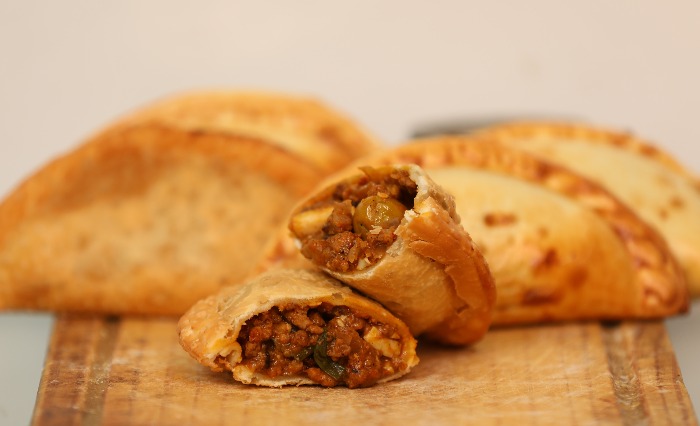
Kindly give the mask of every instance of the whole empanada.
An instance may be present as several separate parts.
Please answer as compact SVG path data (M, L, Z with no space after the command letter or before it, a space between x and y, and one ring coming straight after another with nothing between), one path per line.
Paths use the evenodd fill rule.
M420 164L432 178L455 197L458 212L463 224L484 254L494 277L498 294L493 323L502 324L578 319L655 318L686 311L688 300L687 286L681 269L661 236L650 226L603 188L580 176L517 150L471 142L468 138L445 137L418 141L402 146L385 155L380 154L372 164L394 163L398 161Z
M235 379L244 383L277 387L287 385L320 384L324 386L345 385L352 388L365 387L395 379L409 372L419 362L415 352L416 342L406 325L377 303L357 294L330 277L318 271L277 269L261 275L243 285L226 288L194 305L178 322L178 331L181 344L196 360L215 371L231 371Z
M185 93L165 98L120 119L120 124L150 123L195 134L203 133L245 137L262 141L304 161L308 168L312 168L324 175L334 172L356 158L379 150L382 146L357 124L342 113L313 98L272 92L211 90Z
M522 122L490 127L476 134L489 143L497 143L527 151L564 166L603 185L661 233L685 270L692 296L700 296L700 186L696 178L668 154L631 134L598 128L582 124L566 123Z
M227 285L243 280L269 235L269 229L285 222L294 203L335 167L371 150L376 144L349 121L315 101L287 96L210 92L171 98L140 110L105 129L74 150L54 160L25 181L0 204L0 309L36 309L124 314L181 314L195 302Z

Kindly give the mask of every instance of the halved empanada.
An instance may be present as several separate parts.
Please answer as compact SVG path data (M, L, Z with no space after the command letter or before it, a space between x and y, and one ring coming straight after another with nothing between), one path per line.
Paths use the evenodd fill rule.
M691 293L700 297L700 187L695 177L668 154L631 134L595 128L583 124L522 122L502 125L486 129L476 134L490 143L498 143L527 151L564 166L603 185L661 233L686 272Z
M316 191L296 208L291 217L290 230L299 243L301 253L319 267L336 278L378 301L409 325L414 334L427 336L442 343L467 344L480 340L491 323L491 311L495 298L493 280L481 253L474 247L468 233L460 226L453 198L435 183L417 165L397 165L377 168L365 167L354 175L340 179Z
M224 289L217 294L195 304L179 321L178 330L181 344L197 361L215 371L232 371L234 379L244 383L277 387L286 385L319 384L325 386L345 385L352 388L369 386L397 378L409 372L419 361L415 352L416 342L406 325L377 303L361 296L319 271L292 270L278 269L261 275L243 285Z
M285 222L294 203L329 171L323 159L336 166L366 152L374 143L342 117L312 101L287 97L207 93L170 99L115 123L78 148L48 164L22 184L0 204L0 309L14 309L179 315L199 299L244 278L269 236L269 229ZM256 128L255 133L238 129Z

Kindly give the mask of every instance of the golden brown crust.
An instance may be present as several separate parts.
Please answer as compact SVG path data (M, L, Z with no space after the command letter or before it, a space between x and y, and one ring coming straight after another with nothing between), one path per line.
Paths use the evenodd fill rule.
M400 163L412 163L420 165L441 185L454 193L462 223L483 251L495 279L498 293L494 323L499 324L587 318L644 318L664 316L686 311L688 302L687 288L681 270L661 237L629 209L601 187L567 170L520 151L482 143L466 137L443 137L417 141L359 161L363 164L378 165ZM567 218L558 218L555 212L543 212L549 219L538 229L529 229L535 237L527 241L516 231L533 226L529 224L534 217L519 217L520 209L527 205L508 207L509 211L491 213L487 205L474 202L470 197L481 192L481 201L491 196L491 201L507 200L511 188L518 191L530 207L548 200L573 212L574 223L591 223L590 235L575 235L576 228L564 229L559 225ZM502 193L495 193L485 185L502 184ZM558 250L572 256L568 263L557 257ZM515 220L519 226L493 226L500 224L510 225ZM494 245L496 240L508 242L500 246ZM600 275L601 269L609 272L610 276ZM545 242L552 242L554 247L545 247ZM438 179L438 172L447 177ZM458 180L447 183L446 178Z
M679 173L693 180L697 179L686 168L670 155L648 141L638 137L634 133L618 131L591 126L583 123L555 122L539 122L517 121L488 127L474 133L474 136L494 139L507 138L517 139L525 141L539 137L554 138L564 141L584 141L595 144L611 145L646 157L661 163Z
M566 167L601 184L634 210L643 219L655 227L665 239L685 270L692 294L700 296L700 223L697 219L700 215L700 188L695 177L668 154L648 142L629 134L589 126L582 124L534 122L524 122L501 125L486 129L474 135L489 143L497 143L524 150Z
M443 209L431 209L430 213L420 215L412 220L404 235L409 248L424 258L429 259L442 266L454 287L454 313L442 322L427 329L425 334L428 338L445 343L456 344L471 343L487 332L492 320L492 311L496 298L494 280L483 256L474 245L470 237L462 229L455 226L451 216ZM464 261L465 253L470 261Z
M300 196L319 179L319 174L277 148L248 138L189 133L147 125L136 125L105 132L78 149L52 162L26 181L0 205L0 307L8 308L124 313L179 315L200 298L243 277L250 262L267 239L269 228L283 222L287 211ZM247 248L245 253L230 250L231 240Z
M408 170L411 179L419 186L413 209L407 212L395 232L397 238L380 261L364 269L346 272L338 272L321 265L322 269L336 278L378 301L407 323L413 333L417 335L424 334L439 342L458 345L476 342L484 335L490 325L491 311L495 297L495 290L490 273L482 255L473 245L468 233L459 224L459 218L456 213L453 198L437 185L416 165L396 165L391 170ZM291 218L320 201L328 198L340 182L350 182L358 179L361 174L341 179L322 189L316 191L296 208ZM280 248L288 243L280 242Z
M241 136L265 141L287 151L308 163L308 167L313 167L325 174L331 173L351 160L380 149L380 144L341 112L330 108L316 99L279 93L245 91L213 90L178 94L154 103L122 119L119 123L153 123L190 132L202 132Z
M178 332L181 344L186 351L199 362L215 371L232 371L234 378L245 383L277 387L288 385L314 384L308 378L300 376L270 378L253 373L238 365L242 358L242 350L236 340L243 324L249 319L276 306L317 306L324 302L336 306L347 306L369 316L379 322L394 326L400 335L401 349L400 357L405 365L405 369L379 381L384 382L395 379L409 372L419 361L415 352L416 342L405 325L380 305L357 294L321 272L300 270L278 269L261 275L241 286L226 288L194 305L178 322Z
M0 224L0 239L23 219L39 215L47 216L78 208L92 201L95 196L123 196L138 195L174 161L182 161L187 155L212 157L220 168L238 164L248 172L258 172L269 177L277 184L285 186L296 196L304 195L319 176L317 172L304 167L304 162L297 158L288 156L278 148L247 137L230 138L213 135L184 133L180 131L153 125L136 125L103 132L71 152L53 160L24 181L2 203L3 215Z

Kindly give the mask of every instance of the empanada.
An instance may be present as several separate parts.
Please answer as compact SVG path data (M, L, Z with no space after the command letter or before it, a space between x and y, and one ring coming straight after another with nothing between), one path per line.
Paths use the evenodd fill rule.
M233 93L205 93L173 98L139 111L107 128L73 151L51 162L24 182L0 204L0 308L95 312L119 314L161 314L180 315L196 301L227 285L243 280L269 235L269 229L285 222L294 203L333 168L368 151L376 144L344 118L314 101L283 96L240 95Z
M691 293L700 297L700 187L696 178L668 154L631 134L596 128L582 124L564 123L523 122L496 126L476 133L490 143L498 143L527 151L564 166L603 185L661 233L685 270Z
M415 163L421 165L434 180L454 196L462 223L484 254L495 280L498 294L494 316L494 324L528 323L557 320L641 318L663 317L687 310L688 300L687 286L682 271L664 241L657 232L602 187L580 176L521 151L471 141L467 138L446 137L415 141L399 147L387 154L379 154L369 164ZM357 161L367 163L367 157Z
M146 122L192 133L213 133L221 135L242 136L263 141L301 159L311 168L315 168L324 175L335 171L353 159L380 150L381 144L376 141L357 124L342 114L315 99L278 93L255 91L234 91L215 90L191 92L165 98L121 119L120 123L127 125Z
M345 176L359 165L381 166L402 163L420 165L430 177L455 198L456 208L462 224L485 257L496 284L497 294L493 320L493 325L534 323L550 321L600 319L657 318L684 312L688 305L688 291L683 272L662 237L624 204L599 185L570 171L519 150L480 142L468 137L454 136L417 140L376 155L363 158L338 174ZM270 243L260 263L266 267L299 263L298 254L291 252L291 237L278 234L278 241Z
M377 303L359 295L319 271L292 270L278 269L261 275L243 285L226 288L194 305L178 322L178 331L181 344L197 361L215 371L232 371L234 379L244 383L277 387L286 385L319 384L325 386L345 385L352 388L364 387L398 378L417 365L416 342L406 325Z
M408 325L413 333L448 344L468 344L479 340L489 328L495 295L493 280L481 253L474 247L468 233L460 226L453 198L435 183L417 165L399 165L376 168L366 167L352 176L342 178L312 193L291 215L290 230L299 243L301 253L319 267L341 281L380 302Z

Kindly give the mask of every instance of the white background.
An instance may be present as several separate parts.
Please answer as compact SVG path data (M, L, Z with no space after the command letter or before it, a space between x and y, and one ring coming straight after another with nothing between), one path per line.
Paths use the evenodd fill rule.
M257 88L311 94L350 114L370 131L391 144L404 140L414 128L436 121L524 115L570 117L634 131L670 151L695 172L700 173L700 1L599 0L461 1L227 1L193 2L156 0L107 2L85 1L48 2L0 0L0 197L6 194L32 171L126 111L164 95L196 88ZM51 321L49 315L1 314L0 319L0 424L26 424L31 416ZM700 395L700 371L693 361L700 359L699 314L670 321L669 327L688 389L697 408Z

